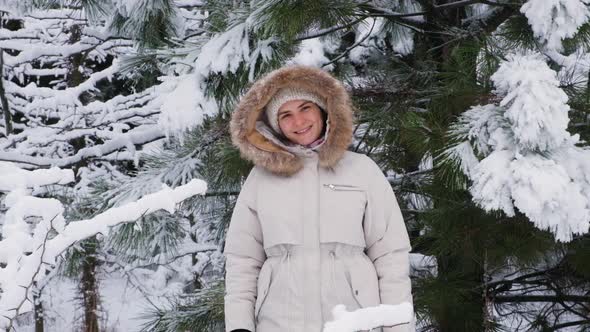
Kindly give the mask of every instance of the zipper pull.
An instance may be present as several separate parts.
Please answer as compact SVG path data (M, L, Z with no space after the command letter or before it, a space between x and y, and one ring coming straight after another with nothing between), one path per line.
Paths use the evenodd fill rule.
M323 184L324 187L329 188L334 191L362 191L362 189L357 186L353 185L341 184Z

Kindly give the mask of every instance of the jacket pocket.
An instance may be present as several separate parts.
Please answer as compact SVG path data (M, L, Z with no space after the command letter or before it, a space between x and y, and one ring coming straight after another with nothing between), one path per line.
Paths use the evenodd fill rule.
M360 261L349 268L350 278L350 286L355 299L361 308L377 306L380 304L379 286L375 269L373 263L364 254L359 257Z
M364 187L355 184L337 183L324 183L320 192L320 241L323 243L333 242L346 244L361 247L365 247L365 242L363 228L363 218L367 201L366 190Z
M270 288L272 271L271 272L270 262L267 260L263 265L259 273L257 284L257 294L254 311L255 315L255 319L257 319L259 315L261 309L268 294Z

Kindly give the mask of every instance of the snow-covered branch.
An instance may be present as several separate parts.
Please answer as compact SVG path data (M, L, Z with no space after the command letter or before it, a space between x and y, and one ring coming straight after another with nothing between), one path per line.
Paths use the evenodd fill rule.
M7 161L39 167L49 167L53 166L64 167L68 167L80 162L80 161L102 156L124 148L135 151L135 145L140 145L160 139L164 137L162 130L156 126L142 127L132 130L102 144L82 149L72 156L64 158L59 158L39 157L29 156L14 152L0 152L0 161Z
M32 171L28 171L21 169L10 163L0 162L0 191L8 192L18 189L32 188L54 184L64 185L74 181L74 173L70 170L63 170L56 167L49 169L41 169Z
M163 254L150 257L149 263L130 264L126 262L119 260L116 256L104 254L103 261L106 263L111 263L116 265L121 268L124 268L127 272L137 269L143 269L152 267L156 265L167 265L186 256L196 254L202 252L206 252L220 250L219 244L201 244L192 242L194 243L184 243L172 256Z
M496 89L495 93L503 99L498 105L475 106L463 114L453 128L452 133L460 142L442 154L447 158L455 159L473 182L470 190L476 203L487 211L500 210L513 217L518 209L528 217L538 228L551 231L559 241L570 241L574 235L588 233L590 225L590 149L578 147L579 136L567 132L569 106L567 104L568 97L559 87L556 75L538 55L514 55L509 57L492 77Z
M36 273L39 269L46 270L51 270L60 255L68 248L77 242L98 234L108 234L112 227L122 223L133 222L144 215L160 210L165 210L173 214L177 204L192 196L202 194L206 191L206 184L200 180L193 180L185 185L172 189L166 186L159 192L147 195L135 202L112 208L90 219L71 222L64 226L56 226L53 222L56 218L63 220L62 213L54 208L60 209L61 204L54 204L54 200L47 200L37 199L35 206L42 207L46 201L56 207L37 215L43 217L34 231L33 243L25 243L29 249L22 248L23 243L16 243L11 240L12 246L0 246L0 254L4 257L6 264L0 275L0 284L3 291L0 301L0 327L7 327L16 313L15 309L30 310L32 304L29 300L23 303L23 299L29 299L28 289L35 282L41 281L46 273ZM9 213L14 211L13 215L4 225L3 234L9 234L0 244L10 240L10 230L6 233L6 228L25 224L23 214L31 215L31 212L16 208L21 200L29 196L21 196L10 204ZM59 212L52 217L48 217L52 212ZM51 232L57 232L54 236L47 236Z
M531 26L536 37L540 39L545 45L547 49L559 51L563 50L562 40L573 37L578 31L581 26L588 22L590 18L589 0L529 0L522 6L520 11L527 17L528 21Z

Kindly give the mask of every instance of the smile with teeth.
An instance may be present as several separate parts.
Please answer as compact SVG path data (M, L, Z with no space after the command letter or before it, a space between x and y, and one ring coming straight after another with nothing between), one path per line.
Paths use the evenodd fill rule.
M300 131L297 131L294 133L299 134L303 134L307 132L308 132L311 127L311 126L308 127Z

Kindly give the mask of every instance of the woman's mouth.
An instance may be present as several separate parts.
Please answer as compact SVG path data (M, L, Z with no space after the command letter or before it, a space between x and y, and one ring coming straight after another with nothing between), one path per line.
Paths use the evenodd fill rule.
M308 132L311 128L311 126L308 127L302 130L294 132L296 133L294 134L304 134Z

